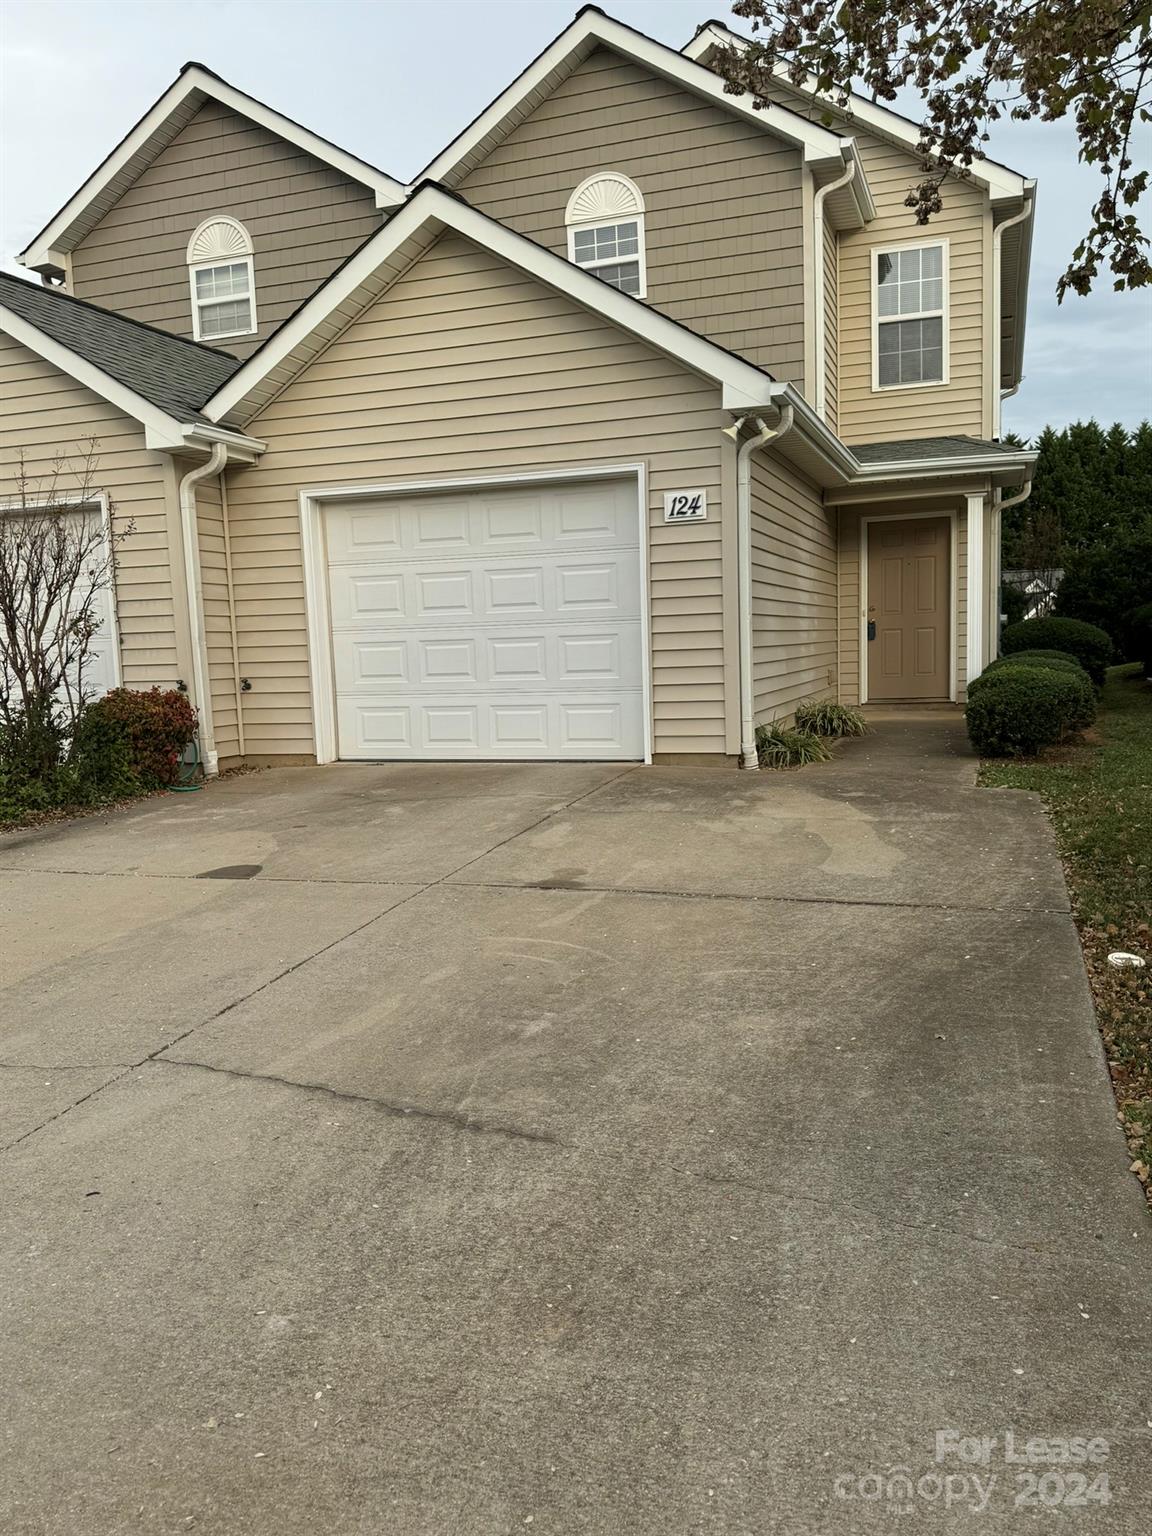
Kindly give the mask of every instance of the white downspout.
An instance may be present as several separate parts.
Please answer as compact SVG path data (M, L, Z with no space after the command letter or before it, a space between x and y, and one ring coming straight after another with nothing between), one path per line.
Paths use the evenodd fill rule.
M824 244L824 227L823 206L828 195L850 184L856 176L856 164L853 160L842 177L818 189L814 199L814 266L816 378L813 382L812 397L816 413L824 420L826 412L826 349L827 345L825 307Z
M741 769L759 769L755 735L751 575L751 455L758 448L783 437L793 426L793 407L785 402L780 408L779 422L775 429L769 429L758 415L752 418L758 433L739 445L737 455L737 553L738 575L739 685L741 717L741 740L740 765ZM735 424L735 431L726 430L738 440L740 429L747 417L740 417Z
M200 481L220 474L227 461L227 444L215 444L207 461L187 473L179 483L179 496L186 583L186 590L192 646L193 680L193 703L198 709L201 758L205 776L215 776L219 768L213 730L207 649L203 613L202 585L197 524L195 488Z
M997 439L1001 437L1002 415L1002 402L1016 393L1019 384L1007 390L1001 390L1002 350L1001 315L1000 311L1001 289L1002 237L1005 231L1018 225L1032 216L1033 204L1030 198L1020 213L993 227L993 293L996 310L993 334L993 382L992 397L994 408L994 416L992 436Z

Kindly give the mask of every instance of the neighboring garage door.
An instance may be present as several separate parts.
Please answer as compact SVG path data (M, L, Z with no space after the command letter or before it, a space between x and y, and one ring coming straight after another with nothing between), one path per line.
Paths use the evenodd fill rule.
M644 757L644 708L639 527L635 481L590 481L326 503L325 516L339 757L347 759L639 759Z

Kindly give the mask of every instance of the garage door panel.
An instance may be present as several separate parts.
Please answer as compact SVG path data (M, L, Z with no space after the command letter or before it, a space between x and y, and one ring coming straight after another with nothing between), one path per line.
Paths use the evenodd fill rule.
M634 755L630 742L642 737L642 700L636 696L571 696L562 700L535 694L497 700L471 701L457 697L424 694L361 706L351 699L338 700L338 727L343 756L373 758L549 758L620 760Z
M339 755L346 757L641 757L644 741L639 522L634 484L624 481L492 490L331 506L325 516Z
M439 692L478 688L503 692L541 691L556 686L572 686L582 690L642 687L642 652L638 626L630 629L582 626L544 626L520 632L508 626L476 636L439 629L422 629L402 637L334 633L334 656L337 691L358 696L416 692L432 687Z
M640 561L637 549L621 549L608 558L594 552L544 558L489 561L485 558L405 565L372 561L371 567L343 563L330 567L331 612L336 629L382 624L405 628L430 622L465 625L525 617L538 619L559 616L640 619Z
M409 557L492 550L531 553L539 550L636 546L638 539L635 487L631 482L591 482L586 485L551 487L533 491L510 489L370 501L329 508L326 519L328 557L332 565L373 555Z

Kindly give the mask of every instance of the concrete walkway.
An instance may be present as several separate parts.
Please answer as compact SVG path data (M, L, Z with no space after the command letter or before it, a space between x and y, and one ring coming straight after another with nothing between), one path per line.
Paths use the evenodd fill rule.
M2 1369L7 1396L0 1525L6 1536L194 1532L217 1536L742 1533L824 1536L875 1530L1141 1532L1152 1522L1149 1224L1120 1139L1060 868L1039 802L1024 793L977 790L957 715L876 715L876 734L799 775L573 765L345 766L250 775L65 827L0 838ZM1100 1441L1079 1465L1006 1461L1008 1435Z

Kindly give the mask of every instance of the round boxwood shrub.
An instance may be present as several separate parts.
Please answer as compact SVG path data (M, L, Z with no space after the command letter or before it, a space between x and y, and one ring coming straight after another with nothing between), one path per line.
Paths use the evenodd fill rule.
M1072 619L1050 617L1027 620L1006 626L1001 636L1001 648L1006 655L1034 649L1054 649L1070 654L1080 663L1097 686L1103 686L1106 669L1113 658L1113 645L1109 636L1096 626Z
M1068 706L1065 723L1065 730L1080 730L1093 723L1096 713L1096 698L1095 691L1086 673L1077 664L1054 658L1027 658L1004 657L994 662L969 685L969 696L982 692L984 687L1005 676L1038 676L1042 678L1055 676L1067 680L1073 690L1068 695Z
M1011 660L1041 658L1060 660L1071 664L1081 671L1085 670L1075 656L1066 651L1048 648L1034 648L1016 652L1008 656L1001 656L999 660Z
M1090 683L1069 672L1020 664L985 672L970 685L965 717L971 744L982 756L1031 755L1090 723L1094 715L1094 698Z
M992 671L1025 664L1043 669L1055 670L1074 675L1089 682L1088 674L1074 658L1053 653L1041 652L1021 652L999 658L990 663L982 676Z

